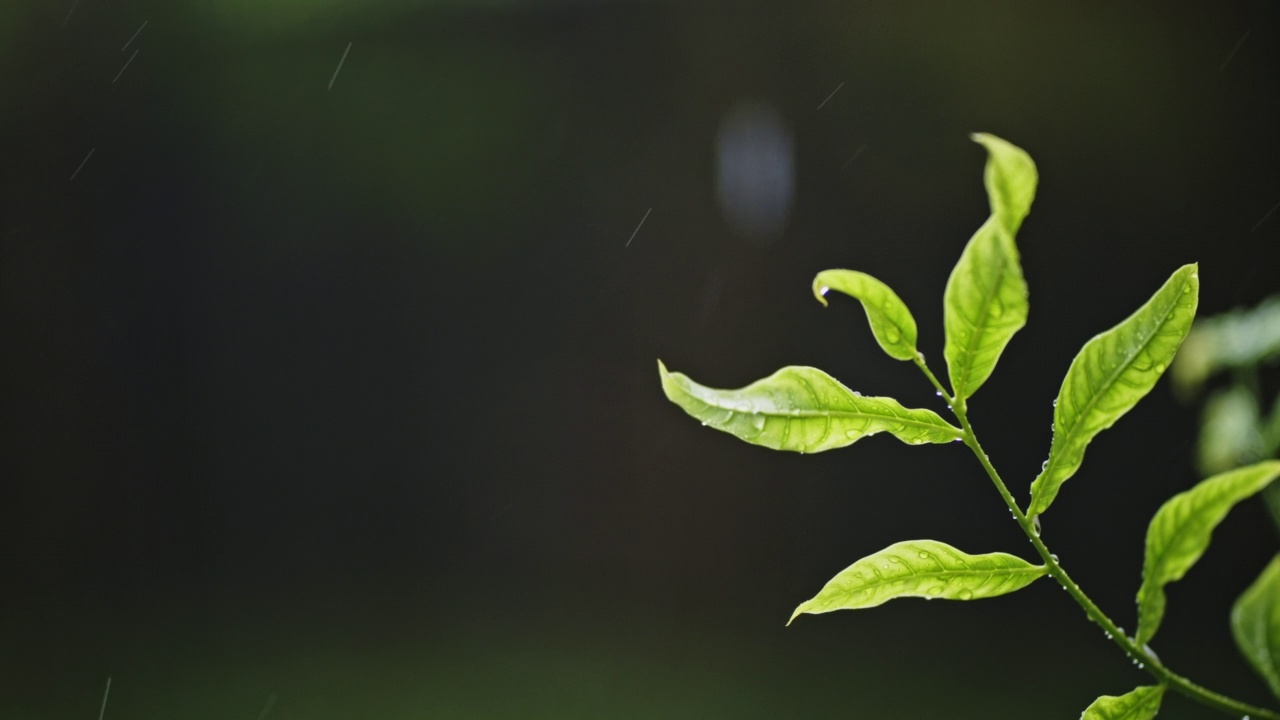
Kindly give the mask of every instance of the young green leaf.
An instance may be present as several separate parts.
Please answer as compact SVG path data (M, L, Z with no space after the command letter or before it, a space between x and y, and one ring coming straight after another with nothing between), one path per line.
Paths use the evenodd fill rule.
M816 276L813 282L813 293L822 305L827 306L826 293L830 290L836 290L860 301L865 311L874 337L887 354L898 360L914 360L916 356L917 327L914 319L907 307L889 287L872 276L856 271L835 269L823 271Z
M1155 717L1160 707L1165 689L1163 685L1143 686L1121 696L1101 696L1088 707L1081 716L1081 720L1149 720Z
M797 607L788 624L801 614L819 614L837 610L871 608L898 597L917 597L959 600L967 600L993 597L1019 590L1048 572L1045 566L1032 565L1012 555L997 553L972 556L938 541L922 540L896 543L879 552L859 560L832 578L816 596Z
M1025 151L992 135L974 134L973 139L986 147L989 153L984 178L992 213L970 240L948 280L944 294L945 355L954 396L960 400L969 397L988 379L997 361L1013 335L1025 325L1028 311L1027 291L1014 238L1034 199L1037 177L1035 165Z
M1088 444L1100 432L1110 427L1150 391L1169 365L1192 323L1198 301L1198 267L1192 263L1177 270L1149 301L1121 323L1089 340L1070 365L1055 403L1053 440L1048 461L1032 485L1032 499L1028 514L1041 515L1054 500L1062 484L1078 471Z
M961 440L963 433L930 410L905 408L892 398L863 396L850 390L822 371L811 367L786 367L741 389L723 390L702 386L680 373L672 373L659 361L662 385L667 398L704 424L731 434L747 442L773 449L813 453L847 446L869 435L887 431L907 444L943 443Z
M1254 582L1240 597L1234 605L1231 615L1232 631L1238 646L1246 658L1264 679L1276 696L1280 698L1280 555L1276 555Z
M1164 586L1182 578L1204 553L1210 543L1212 532L1235 504L1261 490L1280 474L1280 461L1267 461L1214 476L1201 482L1191 489L1174 496L1159 509L1150 523L1146 537L1143 580L1137 595L1138 611L1138 629L1134 640L1141 645L1149 642L1158 629L1163 617L1166 601Z
M1038 179L1036 166L1028 154L1020 148L996 136L983 133L974 133L970 138L985 147L990 155L984 173L984 182L989 198L992 214L998 218L1011 237L1016 234L1023 220L1029 212L1035 196Z

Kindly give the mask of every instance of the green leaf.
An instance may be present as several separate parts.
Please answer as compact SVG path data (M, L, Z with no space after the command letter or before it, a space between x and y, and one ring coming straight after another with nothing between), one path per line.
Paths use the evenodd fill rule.
M969 397L988 379L1004 349L1014 334L1025 325L1028 312L1027 291L1014 238L1033 201L1037 179L1035 165L1021 149L991 135L977 134L972 138L986 147L989 154L984 176L992 214L969 241L948 280L944 295L945 356L954 395L959 401Z
M1110 427L1150 391L1169 365L1192 324L1198 300L1199 283L1196 264L1189 264L1177 270L1149 301L1121 323L1089 340L1072 362L1055 401L1053 440L1048 461L1032 485L1032 499L1028 514L1034 516L1042 514L1054 500L1062 484L1076 473L1082 463L1086 447L1098 433Z
M1149 642L1162 622L1166 601L1164 586L1181 579L1204 553L1210 543L1212 532L1235 504L1261 490L1280 474L1280 461L1267 461L1211 477L1166 502L1153 517L1147 532L1142 584L1137 595L1138 611L1138 629L1134 640L1141 645Z
M1149 720L1157 716L1165 689L1163 685L1142 686L1122 696L1101 696L1088 707L1081 716L1081 720Z
M663 388L667 398L704 424L731 434L747 442L773 449L813 453L847 446L869 435L887 431L908 444L943 443L961 440L963 433L930 410L905 408L892 398L863 396L850 390L822 371L811 367L787 367L742 389L722 390L702 386L680 373L669 373L660 360L659 367Z
M881 551L858 561L832 578L816 596L797 607L788 624L801 614L819 614L838 610L869 608L898 597L922 597L929 599L969 600L999 596L1021 589L1049 571L1045 566L1032 565L1017 557L1002 553L969 555L943 543L929 540L898 542Z
M1276 555L1254 582L1240 597L1234 605L1231 615L1232 630L1237 644L1245 657L1265 680L1274 694L1280 698L1280 555Z
M917 356L917 327L914 319L907 307L889 287L872 276L856 271L835 269L823 271L816 276L813 282L813 293L822 305L827 306L826 293L830 290L836 290L860 301L863 306L875 338L884 351L893 358L901 360L914 360Z
M988 150L989 155L984 174L984 182L989 198L992 214L1000 219L1002 225L1012 236L1016 234L1023 220L1029 212L1036 192L1038 177L1036 166L1028 154L1020 148L996 136L983 133L975 133L970 137Z

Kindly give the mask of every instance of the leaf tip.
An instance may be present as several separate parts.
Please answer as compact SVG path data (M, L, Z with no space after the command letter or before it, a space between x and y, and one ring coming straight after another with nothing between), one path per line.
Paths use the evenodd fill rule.
M793 612L786 624L788 628L801 614L805 614L810 603L806 602L798 606Z
M825 296L830 289L823 280L824 273L819 273L814 279L812 286L812 291L815 298L825 307L829 306Z

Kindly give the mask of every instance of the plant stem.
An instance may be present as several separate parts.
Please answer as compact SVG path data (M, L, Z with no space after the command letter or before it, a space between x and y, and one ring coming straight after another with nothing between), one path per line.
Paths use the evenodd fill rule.
M1089 619L1102 627L1107 637L1133 659L1140 669L1144 669L1158 680L1183 695L1202 704L1226 713L1258 720L1280 720L1280 713L1246 704L1202 687L1168 669L1145 647L1139 645L1125 634L1084 592L1073 580L1040 538L1035 520L1022 511L983 450L968 419L965 403L950 396L924 362L923 356L919 354L915 362L945 400L961 425L965 443L975 455L1016 520L1044 562L1050 574L1085 612Z

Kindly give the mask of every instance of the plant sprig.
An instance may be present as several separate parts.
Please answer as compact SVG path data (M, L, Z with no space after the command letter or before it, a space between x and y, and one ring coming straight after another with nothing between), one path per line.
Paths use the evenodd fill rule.
M968 402L991 375L1005 347L1026 321L1029 302L1015 239L1034 199L1038 178L1033 160L1021 149L993 135L972 136L989 151L984 177L992 214L969 241L947 283L944 295L945 354L950 390L941 383L917 348L917 324L906 305L884 282L855 270L825 270L814 278L813 293L824 306L831 290L860 301L878 345L892 358L915 363L947 404L959 427L927 409L908 409L889 397L864 397L815 367L789 367L739 390L710 389L658 363L663 389L669 399L705 424L767 448L805 453L837 449L883 431L908 444L963 442L973 453L1044 564L1036 565L1008 553L969 554L933 539L901 542L861 559L836 575L812 598L799 605L792 616L871 607L901 597L971 600L1012 593L1046 575L1054 578L1119 648L1157 681L1119 696L1101 696L1085 709L1082 720L1145 720L1155 717L1167 689L1239 718L1280 720L1280 712L1250 705L1209 690L1168 669L1148 647L1165 614L1165 586L1182 578L1207 550L1213 531L1235 504L1259 492L1280 475L1280 461L1267 461L1215 475L1164 503L1148 527L1136 633L1130 638L1077 585L1039 536L1039 518L1082 464L1088 443L1135 406L1163 376L1192 325L1198 301L1199 274L1195 264L1182 266L1136 313L1087 342L1070 366L1054 406L1054 436L1046 465L1031 484L1031 499L1024 511L983 450L968 416ZM1245 657L1280 698L1280 558L1279 554L1233 607L1233 634Z

